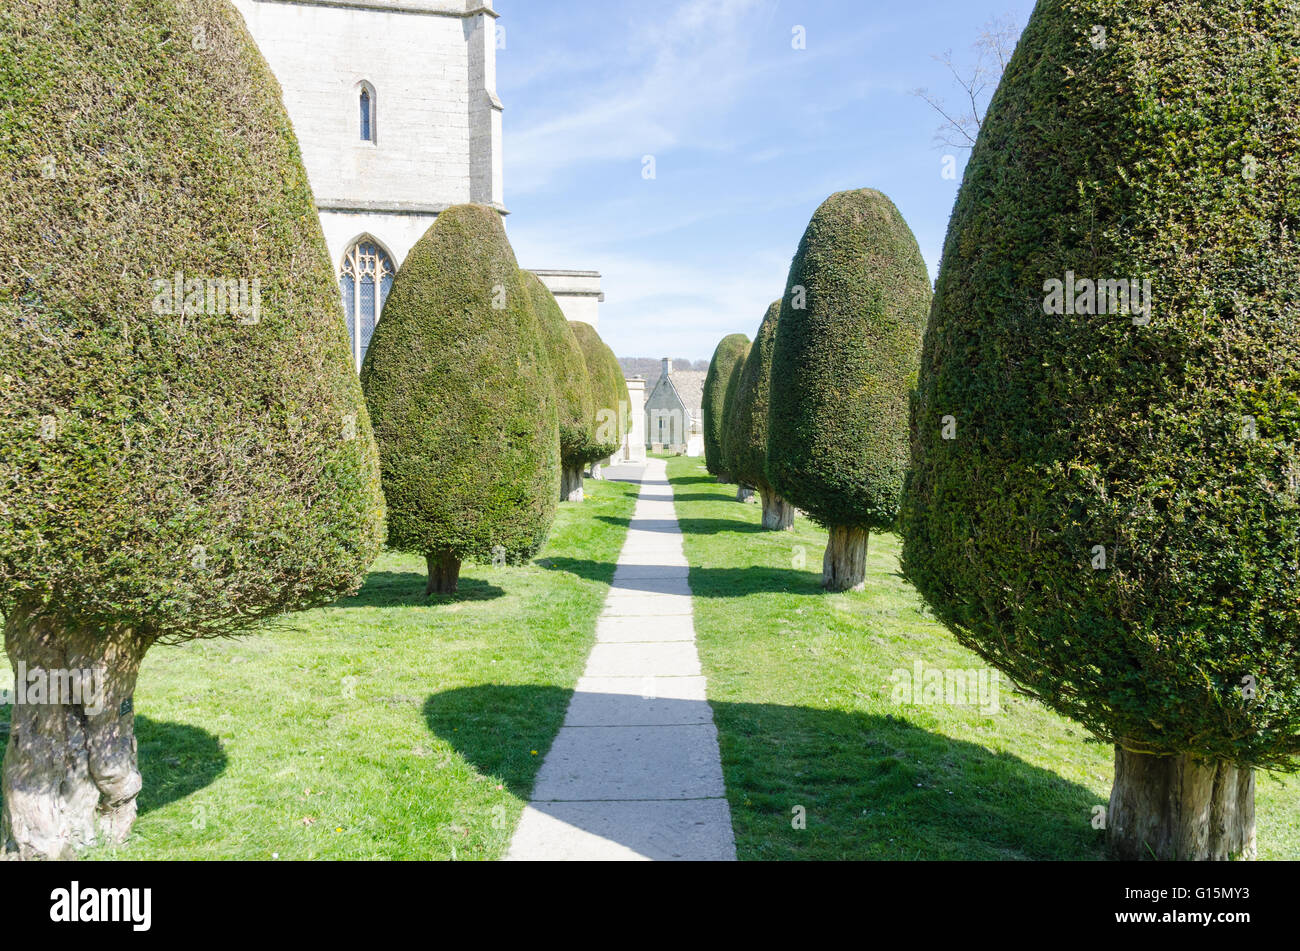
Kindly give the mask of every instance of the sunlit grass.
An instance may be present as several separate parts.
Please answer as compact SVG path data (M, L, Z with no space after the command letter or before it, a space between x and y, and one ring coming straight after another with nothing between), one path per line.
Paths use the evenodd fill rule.
M329 608L298 614L255 636L154 649L147 655L136 696L141 767L145 782L135 834L122 850L96 849L91 858L168 859L494 859L503 854L542 759L560 726L570 691L582 669L636 497L637 485L589 481L586 503L564 504L539 563L518 569L467 566L459 596L426 598L423 558L388 553L378 561L359 595ZM472 709L440 696L469 687L477 697L500 695L502 703ZM554 559L580 560L597 567L581 574L546 566ZM508 685L542 685L545 690L493 690ZM5 661L3 684L13 682Z
M819 586L826 533L800 517L793 532L761 532L758 506L736 503L734 486L717 485L697 459L676 458L669 461L696 600L696 630L715 714L739 854L742 859L1102 859L1104 832L1093 828L1093 808L1106 805L1113 775L1112 749L1040 704L1015 694L1003 678L996 716L972 707L894 703L892 674L922 661L926 669L968 670L987 667L927 613L913 588L898 574L899 540L893 535L872 535L865 592L828 595ZM1261 858L1300 858L1300 779L1259 774L1257 806ZM793 828L797 806L806 812L806 830Z

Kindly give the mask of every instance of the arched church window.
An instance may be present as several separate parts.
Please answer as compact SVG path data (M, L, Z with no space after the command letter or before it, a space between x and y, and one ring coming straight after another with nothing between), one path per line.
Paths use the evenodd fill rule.
M373 143L375 139L375 97L372 89L367 84L362 86L359 96L360 128L360 140Z
M340 274L340 282L348 329L356 365L359 370L374 330L393 282L396 271L391 259L374 241L364 239L354 244L345 255Z

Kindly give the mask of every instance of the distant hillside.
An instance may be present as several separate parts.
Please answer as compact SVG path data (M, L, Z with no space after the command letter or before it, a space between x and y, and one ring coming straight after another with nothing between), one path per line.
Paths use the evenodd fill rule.
M639 375L646 379L646 394L652 391L661 373L662 363L662 358L619 358L619 362L626 377L630 378ZM691 360L687 358L673 358L673 370L693 370L704 372L708 370L709 360Z

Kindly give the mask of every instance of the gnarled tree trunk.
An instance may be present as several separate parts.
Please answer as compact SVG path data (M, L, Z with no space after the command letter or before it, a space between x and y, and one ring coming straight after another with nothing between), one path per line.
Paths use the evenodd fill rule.
M751 487L743 485L738 485L736 496L736 501L742 503L749 502L754 494L754 491Z
M770 489L760 490L762 509L762 525L764 529L780 531L793 529L794 511L793 506L783 498Z
M584 502L584 479L582 466L563 466L562 471L561 501L572 502Z
M428 582L425 595L440 594L455 594L458 590L461 561L447 550L426 556L428 575Z
M1254 771L1227 763L1198 759L1187 754L1160 756L1134 752L1116 746L1115 775L1107 817L1107 845L1113 858L1124 860L1252 860L1256 857L1255 784Z
M603 475L601 463L593 463L590 467L590 477L595 480L603 480Z
M18 607L5 620L5 649L15 674L15 693L10 732L3 768L4 809L0 821L0 848L23 859L70 859L78 850L99 841L122 843L135 820L142 781L137 765L133 699L140 664L151 641L128 631L98 631L67 627L53 617Z
M868 543L868 533L866 529L836 526L830 529L828 542L824 557L823 574L823 587L830 592L861 591L865 586L865 565Z

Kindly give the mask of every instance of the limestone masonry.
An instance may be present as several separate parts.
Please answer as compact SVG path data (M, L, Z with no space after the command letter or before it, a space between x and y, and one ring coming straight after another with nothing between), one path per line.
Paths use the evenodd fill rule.
M497 15L490 0L233 0L278 80L303 153L331 256L336 263L358 367L396 272L409 251L445 208L468 201L490 205L505 215L502 149L502 105L496 90ZM569 318L597 325L601 294L599 272L556 270L539 272Z

